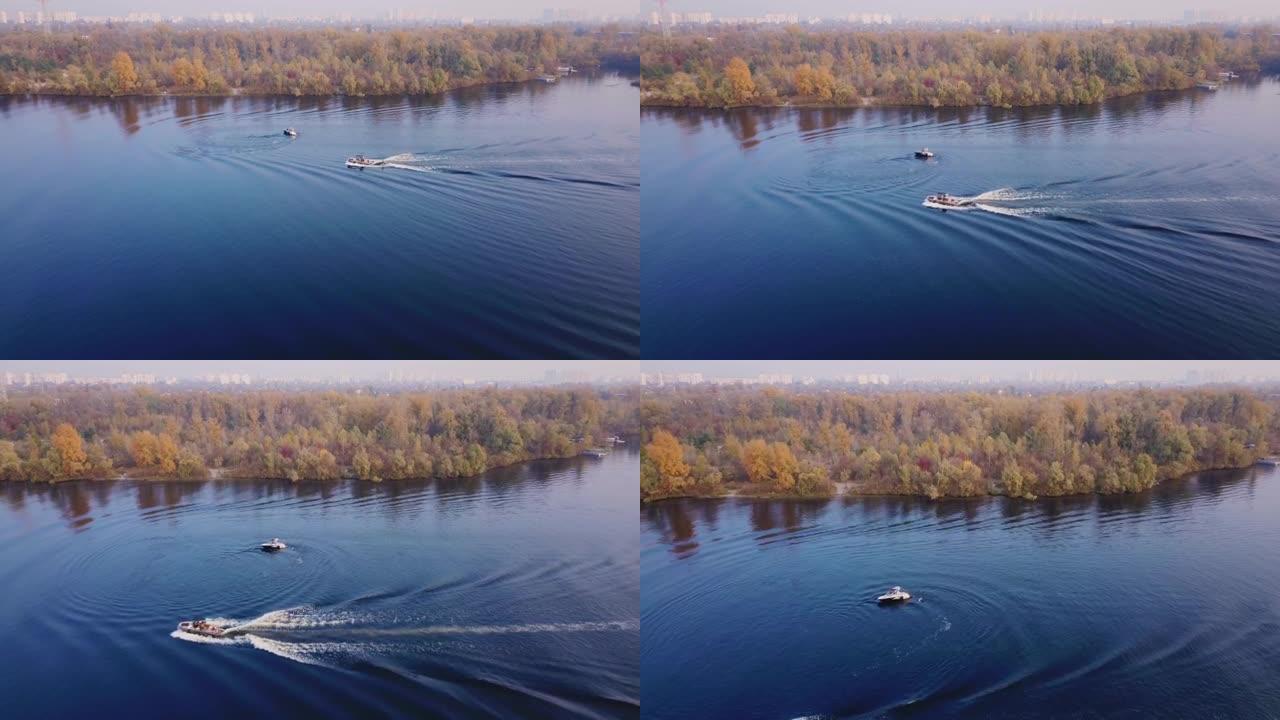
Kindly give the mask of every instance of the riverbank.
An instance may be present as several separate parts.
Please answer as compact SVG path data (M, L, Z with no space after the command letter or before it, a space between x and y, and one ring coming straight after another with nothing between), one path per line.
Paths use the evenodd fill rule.
M542 78L550 76L531 72L526 77L454 83L441 88L427 91L378 93L374 92L311 92L297 87L291 92L283 92L269 88L226 88L217 92L175 89L162 89L150 92L107 93L79 92L48 82L28 87L23 91L6 91L5 86L0 85L0 97L52 97L110 99L140 98L145 99L184 98L267 98L280 97L336 99L353 98L428 97L465 89L530 84L554 84L558 81L548 83ZM575 68L574 73L555 76L562 78L577 74L591 74L609 72L634 75L634 69L598 64Z
M330 473L270 475L246 466L229 468L225 467L202 468L197 472L166 471L155 467L127 469L116 474L103 474L55 478L25 479L0 477L0 483L37 484L55 485L63 482L147 481L167 482L178 481L251 481L276 480L294 482L335 482L361 480L379 483L386 481L428 482L432 481L463 480L478 477L492 471L550 460L567 460L579 457L597 459L604 457L589 454L590 447L583 447L575 452L524 458L487 466L478 471L448 475L418 475L414 474L387 476L369 473L362 475L355 468L346 467Z
M153 27L96 27L89 35L76 28L47 32L0 32L0 95L46 94L103 97L170 94L200 96L269 95L318 96L370 96L432 94L475 85L533 80L577 69L605 67L638 70L639 46L636 34L616 25L576 28L518 25L455 28L423 27L370 30L352 29L181 29L160 25Z
M936 102L911 103L887 98L865 97L846 103L797 98L780 99L770 102L752 102L728 105L689 104L676 102L657 97L652 90L647 98L642 86L641 109L680 109L717 111L794 109L801 110L908 109L960 110L1034 108L1070 108L1095 106L1117 98L1133 97L1156 92L1178 93L1196 89L1195 81L1185 86L1170 88L1141 88L1126 92L1111 94L1089 102L1036 102L995 104L987 102L956 104L944 104Z
M694 499L739 499L762 500L821 501L844 498L902 497L938 501L987 497L1001 497L1034 501L1042 498L1130 495L1148 491L1166 482L1185 479L1198 473L1219 471L1242 470L1259 465L1259 457L1245 464L1214 467L1206 467L1159 479L1151 486L1138 489L1124 489L1109 491L1096 489L1092 491L1037 495L1029 492L1015 495L1004 492L989 491L964 495L889 492L860 489L866 484L854 482L842 482L832 483L829 492L806 493L795 493L771 491L765 486L744 484L740 487L724 487L714 490L644 498L640 499L642 505L671 500Z
M1002 30L868 30L836 27L818 28L723 27L683 32L671 37L645 37L641 57L645 106L710 107L722 108L799 106L848 108L869 106L952 107L1012 107L1092 105L1110 98L1151 91L1188 89L1202 82L1226 79L1276 66L1280 57L1270 40L1271 28L1259 25L1231 29L1205 26L1016 31L1008 34Z

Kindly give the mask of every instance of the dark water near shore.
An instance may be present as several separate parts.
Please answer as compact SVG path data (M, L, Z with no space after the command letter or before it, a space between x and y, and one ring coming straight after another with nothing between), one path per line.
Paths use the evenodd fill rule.
M729 112L645 109L641 116L642 238L643 346L645 357L1005 357L1256 357L1280 354L1280 201L1280 81L1235 81L1214 92L1164 93L1122 98L1093 107L1002 109L741 110ZM978 209L943 214L920 206L924 195L940 191L982 199ZM933 161L915 160L911 152L925 145L938 154Z
M537 83L470 88L437 96L406 98L258 98L0 99L0 153L8 162L0 198L0 357L636 357L639 350L639 247L638 92L626 77L605 73L573 76L553 85ZM378 158L401 156L394 168L361 171L344 168L344 158L359 153ZM291 125L301 134L292 141L281 133Z
M902 498L800 502L730 500L665 502L644 508L641 541L643 713L646 718L716 718L780 720L805 716L841 718L1259 718L1280 716L1280 525L1280 471L1260 468L1200 474L1139 495L1012 501L999 498L934 503ZM902 584L918 598L904 607L878 607L873 598L892 584Z
M439 483L109 482L30 486L0 483L0 632L0 692L6 717L302 717L635 718L640 713L638 601L635 512L637 455L617 452L605 458L539 462L464 481ZM194 617L234 619L242 629L231 639L174 636L177 621ZM255 545L277 534L291 546L278 554L262 554Z

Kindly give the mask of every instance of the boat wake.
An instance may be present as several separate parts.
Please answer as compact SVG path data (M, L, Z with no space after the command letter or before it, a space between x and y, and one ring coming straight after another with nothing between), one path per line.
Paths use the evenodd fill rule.
M1006 187L986 191L973 196L955 196L962 204L949 210L980 210L988 213L1012 217L1024 217L1050 214L1056 211L1052 208L1040 206L1028 206L1024 203L1058 199L1058 196L1045 192L1017 189Z
M417 172L433 172L433 168L426 164L431 161L429 158L411 153L400 153L381 159L382 164L381 167L388 168L392 168Z
M970 197L956 196L963 206L948 209L973 209L1004 216L1016 217L1089 214L1090 208L1106 206L1137 207L1147 205L1175 206L1185 204L1274 203L1280 199L1272 196L1177 196L1146 198L1136 197L1073 197L1067 194L1032 190L1019 190L1005 187L988 191Z
M229 646L247 646L300 663L328 667L339 667L343 660L372 657L393 647L394 638L527 634L534 633L565 633L638 631L640 623L636 620L496 625L385 625L385 619L376 616L344 612L324 612L305 606L268 612L255 618L245 620L220 617L207 618L208 621L225 629L226 635L214 637L174 630L169 637L193 643ZM302 641L298 636L309 632L322 632L324 639L320 641Z

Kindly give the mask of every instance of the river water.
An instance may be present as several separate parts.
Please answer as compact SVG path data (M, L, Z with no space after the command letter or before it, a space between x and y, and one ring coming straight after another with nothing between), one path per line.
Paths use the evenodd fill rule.
M644 717L784 720L806 716L829 718L1260 718L1280 716L1280 526L1280 471L1257 468L1206 473L1163 484L1141 495L1081 497L1027 501L994 498L938 502L901 497L807 502L732 500L660 502L643 509L641 548L642 685ZM906 606L880 607L874 599L892 585L902 585L915 596Z
M1256 80L1226 83L1219 91L1143 94L1088 107L997 109L733 110L644 110L641 117L643 356L669 358L1163 357L1275 357L1280 348L1280 199L1280 135L1273 127L1280 114L1280 81ZM921 206L924 196L941 191L977 200L968 211L942 213ZM937 153L933 161L916 160L912 153L923 146Z
M476 717L632 718L640 716L638 598L635 516L637 455L617 452L605 457L536 462L457 482L77 482L54 485L0 484L0 638L0 689L7 717ZM236 627L230 638L207 639L175 631L178 621L204 617ZM289 548L269 555L256 546L277 535Z
M471 88L435 96L378 98L0 98L0 153L10 169L0 184L0 357L296 357L636 357L639 350L639 245L638 92L624 76L606 73L572 75L555 84L531 83ZM392 167L364 171L344 167L347 156L393 158ZM299 130L296 140L282 135L287 126Z

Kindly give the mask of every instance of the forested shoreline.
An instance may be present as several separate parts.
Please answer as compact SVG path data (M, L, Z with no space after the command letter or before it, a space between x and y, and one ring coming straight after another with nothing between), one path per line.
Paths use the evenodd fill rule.
M1027 497L1143 491L1166 479L1205 469L1249 466L1264 455L1280 430L1275 401L1244 390L1124 390L1035 395L945 392L899 392L869 395L844 392L693 388L663 391L646 398L640 405L642 431L641 500L738 495L785 497L829 497L833 495L909 495L933 498L990 495Z
M606 443L609 436L636 433L635 399L629 392L586 389L490 389L370 394L352 391L258 391L229 393L188 390L73 388L17 394L0 401L0 480L34 482L116 478L236 478L306 480L360 479L383 480L468 477L496 467L537 459L568 457Z
M1155 90L1187 89L1202 81L1217 81L1219 72L1280 71L1280 46L1270 25L1231 30L1214 27L1178 28L1130 28L1053 31L894 31L810 30L794 26L784 29L764 28L681 31L668 38L648 33L641 42L642 105L683 107L800 106L857 107L868 105L934 106L1017 106L1094 104L1108 98Z
M638 61L638 35L613 25L578 30L559 26L515 26L365 30L343 29L178 29L161 24L153 28L99 26L67 29L49 33L25 30L0 32L0 93L102 96L177 94L198 95L293 95L297 96L430 94L480 84L525 81L556 72L561 65L590 70L603 66L633 69Z

